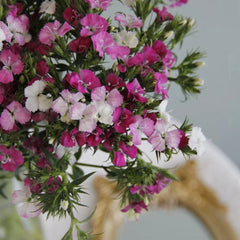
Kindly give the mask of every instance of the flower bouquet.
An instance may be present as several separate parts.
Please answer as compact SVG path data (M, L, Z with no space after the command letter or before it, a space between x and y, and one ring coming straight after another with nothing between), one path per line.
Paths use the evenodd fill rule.
M120 193L122 211L137 214L148 207L148 202L172 181L177 179L169 170L158 168L158 161L171 161L171 157L180 152L187 157L196 154L203 138L200 128L194 127L185 120L179 127L174 123L166 111L166 104L169 97L168 90L171 83L177 83L186 95L200 93L202 81L197 78L196 71L201 64L202 53L197 50L188 53L180 62L174 52L174 47L182 44L183 40L190 32L194 24L194 19L170 14L170 7L179 6L187 2L182 0L166 2L159 0L148 1L136 0L113 1L109 0L36 0L2 0L0 8L0 155L1 176L0 193L4 198L4 188L7 179L15 178L25 183L23 189L14 191L12 195L12 202L16 204L19 215L26 218L38 216L41 212L51 216L63 217L69 215L72 221L69 230L62 239L72 239L72 230L76 231L79 239L89 239L94 237L80 229L79 221L74 214L74 209L78 206L84 206L80 198L87 190L83 188L85 182L94 172L85 175L83 167L101 168L105 170L107 178L117 182L117 188ZM81 161L81 154L85 151L105 151L109 157L93 165ZM142 142L147 142L156 154L156 161L147 158L141 148ZM124 11L116 12L110 11L111 4L120 4Z

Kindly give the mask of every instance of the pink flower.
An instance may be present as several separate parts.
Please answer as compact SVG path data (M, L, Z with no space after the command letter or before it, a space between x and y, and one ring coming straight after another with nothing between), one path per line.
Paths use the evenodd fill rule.
M161 10L159 8L155 7L154 9L153 7L153 12L155 12L157 14L158 18L158 20L162 22L170 20L171 22L174 18L173 15L168 12L166 7L162 7L164 8Z
M14 101L6 107L3 111L0 118L0 123L3 129L6 130L12 130L17 128L15 121L20 122L18 123L24 124L28 122L30 120L31 116L30 112L25 108L23 108L21 104L19 102L15 101Z
M134 123L130 124L129 129L130 127L130 134L132 134L133 135L132 140L133 144L138 145L142 144L141 143L142 134L143 132L146 136L150 136L153 132L154 128L154 124L153 120L149 119L150 118L145 118L143 119L140 115L136 115L135 117L134 115Z
M52 102L51 108L56 112L60 114L62 118L61 119L62 121L67 122L70 120L70 115L71 107L74 103L78 102L82 97L83 99L83 94L79 92L77 93L71 93L68 89L64 89L60 94L61 96L56 99L56 100Z
M78 26L79 22L80 18L81 20L82 14L79 14L76 8L72 8L68 7L64 10L63 14L63 18L70 24L75 27Z
M77 74L79 73L72 72L67 78L67 80L72 87L78 89L79 92L84 93L88 93L88 90L86 89L92 90L97 87L100 87L101 85L99 78L90 70L86 69L82 69L81 71L80 69L80 75Z
M60 22L56 20L53 22L47 23L41 30L39 34L39 39L41 43L51 46L51 42L55 41L56 36L62 37L73 28L66 22L60 27Z
M22 63L20 55L13 53L14 52L9 49L5 49L7 50L3 50L0 55L0 60L3 64L3 68L0 71L0 82L6 84L13 81L14 80L13 75L19 74L23 71L24 67L24 64Z
M34 217L38 216L41 212L42 210L42 206L32 198L32 196L30 188L31 187L29 182L25 181L24 188L24 190L17 190L13 192L12 197L12 202L13 204L17 204L17 211L19 215L20 216L26 218Z
M63 146L68 147L74 147L76 144L74 137L67 131L63 131L65 132L62 132L60 140L60 142Z
M6 21L7 19L7 26L2 22L0 22L0 27L3 31L6 37L6 41L10 44L13 40L13 43L17 43L21 46L26 45L24 44L28 42L31 40L31 36L28 32L29 28L29 18L25 15L18 15L18 10L16 6L11 6L11 10L9 12Z
M168 131L165 138L166 144L169 148L173 149L174 148L178 148L181 140L182 136L181 130L176 129L174 130Z
M153 44L152 47L162 59L163 58L165 57L167 53L167 49L165 44L161 41L160 40L156 40Z
M14 171L18 168L18 166L22 165L24 162L23 156L22 155L20 151L16 150L14 146L13 146L8 149L7 149L5 145L0 145L0 154L1 168L4 170L13 172Z
M80 33L81 36L84 37L90 36L98 33L102 31L106 31L108 27L108 23L106 19L95 13L91 13L93 14L88 14L83 18L82 18L80 22L83 27Z
M99 56L102 57L107 48L108 48L115 45L112 35L105 31L103 31L99 33L91 37L91 38L93 42L93 46L96 51L99 52Z
M171 0L169 1L174 2L168 6L173 7L179 6L178 7L184 4L188 3L188 0Z
M123 153L119 151L115 151L114 154L113 164L118 167L121 167L126 165L126 161L125 160L124 155Z
M155 90L153 91L157 94L162 94L164 100L167 96L168 98L168 90L165 84L168 82L168 78L167 78L166 74L162 73L158 73L158 72L154 74L154 76L157 81L155 85Z
M142 210L143 209L147 210L147 205L143 202L145 201L140 201L138 202L134 201L132 202L127 206L125 208L121 209L122 212L126 212L130 210L130 209L134 210L135 213L140 214Z
M134 28L138 28L142 27L142 20L139 18L129 15L126 16L125 14L118 14L115 16L115 20L119 22L122 26L128 26L130 30L131 29Z
M87 51L90 47L91 43L91 40L89 38L85 37L80 37L75 40L71 41L68 45L69 50L70 50L77 53L83 53Z
M142 103L145 103L147 100L148 99L144 97L139 94L145 94L145 92L140 85L137 79L135 78L132 82L127 84L128 94L128 98L132 96L133 96L134 100Z
M118 133L125 133L130 124L134 121L133 119L132 112L129 110L125 108L117 107L113 113L113 121L115 122L114 125L115 128Z
M97 126L95 130L86 137L86 141L88 145L88 146L95 147L102 141L102 137L104 133L102 129L101 128Z
M106 78L106 88L109 92L112 89L116 88L125 87L126 84L125 83L122 79L113 73L109 73Z
M123 152L125 154L129 156L130 158L135 159L137 156L137 147L134 145L130 145L132 146L127 145L122 141L119 142L119 147Z
M98 8L103 10L107 10L107 9L111 2L111 0L85 0L85 2L89 3L91 8L94 9L94 8Z

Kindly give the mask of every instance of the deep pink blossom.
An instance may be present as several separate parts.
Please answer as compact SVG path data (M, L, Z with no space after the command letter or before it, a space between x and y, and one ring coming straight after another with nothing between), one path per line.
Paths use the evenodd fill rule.
M68 131L64 131L64 133L63 131L60 138L60 142L63 146L68 147L74 147L76 144L75 139Z
M167 49L165 44L161 41L160 40L156 40L153 44L152 47L162 59L163 58L165 57L167 53Z
M61 178L57 176L58 177L55 177L51 176L46 183L46 184L48 187L48 193L52 193L56 191L56 190L62 183L62 182Z
M94 34L96 34L102 31L106 31L108 27L108 23L106 19L95 13L91 13L93 14L88 14L83 18L82 18L80 22L83 27L80 33L81 36L84 37L90 36Z
M142 21L141 19L134 16L128 15L127 16L124 14L117 14L114 19L120 23L122 27L123 26L128 26L129 29L135 28L139 28L142 27Z
M13 172L14 171L18 168L18 166L22 165L24 161L23 157L20 151L16 150L17 149L13 146L8 149L7 149L5 145L0 145L0 154L1 168L4 170Z
M90 47L91 43L91 40L89 38L85 37L80 37L70 42L68 45L69 50L70 50L77 53L83 53L87 51Z
M12 130L17 128L15 121L19 122L19 123L23 124L27 123L30 119L31 117L31 113L18 102L16 101L14 101L6 107L3 111L0 118L0 123L3 129L6 130Z
M109 73L106 78L106 89L109 91L116 88L125 87L126 84L125 83L120 77L113 73Z
M162 22L170 20L171 22L174 18L173 15L168 12L166 7L162 7L164 8L161 10L159 8L155 7L154 9L153 7L153 11L157 14L158 20Z
M72 8L68 7L64 10L63 14L63 18L71 25L75 27L77 27L79 24L80 19L83 17L82 14L79 14L76 8Z
M115 151L114 154L113 164L118 167L121 167L126 165L126 163L125 158L123 153L119 151Z
M45 44L50 46L52 42L54 42L56 37L62 37L73 28L66 22L61 26L60 22L56 20L53 22L47 23L41 30L39 34L39 39L41 43Z
M129 156L130 158L135 159L137 156L137 147L135 145L131 145L131 146L126 144L122 141L119 142L119 147L123 152L125 154Z
M89 3L91 8L93 9L98 8L103 10L107 10L107 9L111 2L111 0L85 0L85 2Z
M125 208L121 209L122 212L126 212L130 210L130 209L134 210L135 213L140 214L142 210L143 209L147 210L147 205L143 202L145 201L140 201L138 202L134 201L132 202L127 206Z
M3 64L3 68L0 71L0 82L6 84L11 82L14 80L13 75L15 75L19 74L23 71L24 67L24 65L21 59L20 55L16 54L11 50L9 49L5 49L7 50L3 50L0 54L0 60Z
M168 98L168 90L166 84L168 82L168 78L167 78L166 74L162 73L158 73L158 72L154 74L154 76L156 80L157 81L155 85L155 90L153 91L157 94L162 94L164 100L167 96Z
M145 92L142 88L137 79L136 78L130 83L128 83L126 87L127 87L128 91L128 98L133 96L134 100L139 102L144 103L147 101L147 98L146 98L141 95L146 93Z
M172 7L178 7L184 4L188 3L188 0L170 0L172 2L174 2L168 6Z
M113 114L114 127L118 133L125 133L129 127L130 124L134 122L133 116L131 111L125 108L117 107L119 108L116 108Z
M100 127L97 126L95 130L86 137L86 141L88 146L95 147L102 141L104 132L103 131Z

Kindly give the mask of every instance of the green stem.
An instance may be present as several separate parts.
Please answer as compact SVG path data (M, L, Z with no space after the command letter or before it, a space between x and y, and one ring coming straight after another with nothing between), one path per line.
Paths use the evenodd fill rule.
M76 164L76 165L89 167L100 168L108 168L106 166L102 166L93 164L79 163L78 162L74 164Z

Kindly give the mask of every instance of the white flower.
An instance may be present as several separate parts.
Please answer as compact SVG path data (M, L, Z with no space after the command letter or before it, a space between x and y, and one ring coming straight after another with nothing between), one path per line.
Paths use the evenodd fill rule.
M197 152L199 156L203 154L205 150L204 143L206 141L206 137L204 136L200 127L193 127L192 129L192 133L189 140L189 144L188 142L190 148L197 151Z
M44 112L50 109L52 103L52 99L50 95L46 95L42 94L43 91L47 84L43 81L41 80L37 80L31 85L25 88L24 94L27 99L25 105L25 106L28 110L32 112L36 112L38 110Z
M138 42L138 38L136 36L136 32L131 32L131 31L129 32L125 30L123 30L120 32L115 34L114 36L115 40L118 45L123 46L121 45L128 46L130 48L135 48L137 46Z
M113 111L113 110L112 106L107 103L108 102L102 101L100 102L94 102L95 107L96 105L97 112L96 117L97 115L97 120L102 123L111 125L112 123L113 115L112 117Z
M166 111L166 109L168 101L166 99L162 101L158 108L159 113L161 114L161 118L166 119L169 123L171 119L171 117Z
M0 27L0 52L2 49L3 43L2 42L6 40L6 37L2 29Z
M41 206L36 203L31 197L30 185L25 185L24 190L17 190L13 192L12 199L13 204L17 204L17 211L19 215L20 216L26 218L34 217L38 216L41 212Z
M56 5L55 0L46 0L43 2L42 3L40 7L40 11L39 12L41 13L54 14L56 9Z

